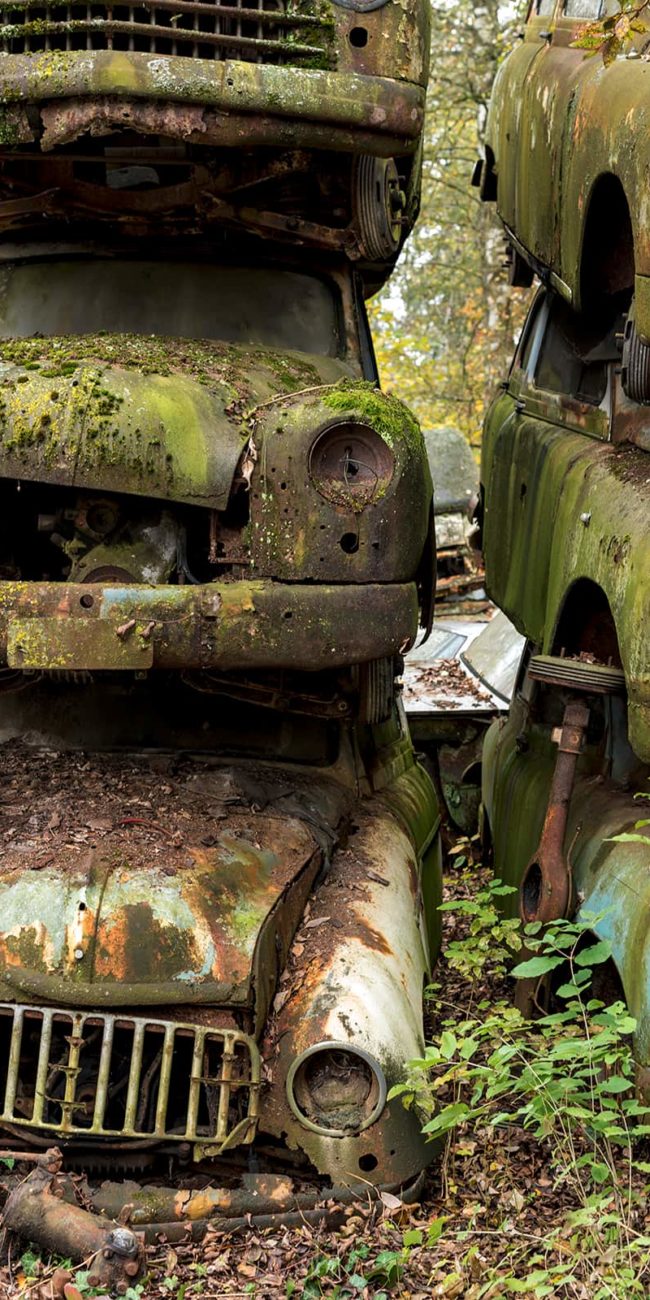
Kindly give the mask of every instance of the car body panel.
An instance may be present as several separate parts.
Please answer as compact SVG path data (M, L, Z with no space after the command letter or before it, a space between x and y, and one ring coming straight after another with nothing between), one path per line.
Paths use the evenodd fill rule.
M584 260L587 224L594 195L603 178L616 178L625 196L633 230L637 304L636 326L644 340L650 336L650 296L647 285L650 269L650 243L647 230L648 106L650 102L650 77L647 63L639 56L647 41L647 31L635 36L628 47L608 65L573 44L584 31L587 19L566 18L559 3L548 17L532 16L525 26L523 41L501 65L494 84L485 137L497 184L497 211L516 243L542 274L551 272L551 282L579 311L598 289ZM609 291L634 288L627 263L618 284L614 257L611 262ZM603 249L607 246L606 211L599 216Z
M594 916L593 931L599 938L611 941L613 958L632 1015L638 1020L634 1049L642 1070L650 1065L650 857L647 843L611 843L612 836L632 832L642 810L631 789L594 772L588 757L581 760L572 796L565 840L580 912L588 919ZM489 824L497 875L518 891L526 867L537 851L557 752L548 728L534 724L520 696L515 698L509 719L493 724L486 738L483 757L483 800ZM519 899L516 891L503 905L513 916L518 913Z
M650 761L650 670L646 632L648 605L645 577L649 560L647 528L647 453L629 443L608 440L610 421L604 409L583 407L568 398L540 392L524 380L520 366L521 348L514 363L508 390L498 395L487 413L483 442L482 478L485 505L482 530L488 592L521 632L548 653L560 653L556 632L573 588L582 579L592 583L604 592L614 621L628 691L630 740L641 760Z

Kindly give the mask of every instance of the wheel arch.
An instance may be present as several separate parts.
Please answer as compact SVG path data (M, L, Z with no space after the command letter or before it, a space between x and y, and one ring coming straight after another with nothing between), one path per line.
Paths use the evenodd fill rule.
M614 172L603 172L594 180L589 193L582 229L578 260L578 288L579 300L575 305L584 310L600 304L604 298L616 298L628 305L634 289L635 262L632 211L622 182Z
M610 662L613 666L622 667L617 624L609 599L603 587L595 581L584 576L575 579L565 591L555 619L549 652L556 655L592 654L600 662Z

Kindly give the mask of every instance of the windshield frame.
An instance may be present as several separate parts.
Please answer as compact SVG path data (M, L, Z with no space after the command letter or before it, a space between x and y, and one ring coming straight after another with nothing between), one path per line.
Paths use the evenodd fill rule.
M4 266L28 266L92 261L129 263L196 266L201 272L208 266L229 271L236 267L250 273L267 271L278 274L287 273L306 277L324 286L331 300L335 347L331 351L307 352L303 354L360 364L363 348L359 327L365 325L366 345L372 351L366 319L360 322L357 298L350 274L333 273L330 268L309 264L304 261L265 257L253 259L244 253L230 256L207 256L205 249L185 244L172 250L164 247L153 252L138 245L110 248L91 244L61 244L50 246L0 244L0 274ZM267 348L271 351L304 351L282 340L278 342L214 337L203 334L188 335L164 330L157 337L204 339L211 342ZM154 331L127 329L118 331L102 329L100 325L82 332L78 330L45 333L45 337L90 337L96 334L132 334L146 337ZM33 333L7 334L0 338L0 346L11 339L35 337L43 331L36 329Z

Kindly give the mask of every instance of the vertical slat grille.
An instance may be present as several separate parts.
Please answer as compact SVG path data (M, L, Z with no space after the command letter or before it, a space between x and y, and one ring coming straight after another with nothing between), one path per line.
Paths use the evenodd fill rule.
M230 58L252 62L328 68L334 66L333 24L322 8L306 0L182 0L140 0L137 4L98 0L16 0L0 9L0 52L12 54L56 50L97 50L112 49L214 60Z
M257 1113L261 1063L254 1040L234 1030L220 1030L183 1023L0 1004L0 1097L3 1101L0 1123L51 1131L61 1135L87 1135L197 1141L212 1149L219 1148L239 1127L242 1141L251 1140Z
M4 1115L13 1114L17 1086L24 1012L21 1008L17 1008L14 1014L11 1035L6 1084L4 1098Z

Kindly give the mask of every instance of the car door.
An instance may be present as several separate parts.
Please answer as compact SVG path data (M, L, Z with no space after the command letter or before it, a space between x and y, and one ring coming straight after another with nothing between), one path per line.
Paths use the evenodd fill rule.
M543 642L550 574L555 548L563 546L556 527L569 462L588 447L590 439L604 440L610 436L611 370L615 353L614 323L587 322L575 315L559 296L541 290L535 301L517 351L506 389L489 410L484 431L482 467L483 535L487 591L523 634L537 643Z

